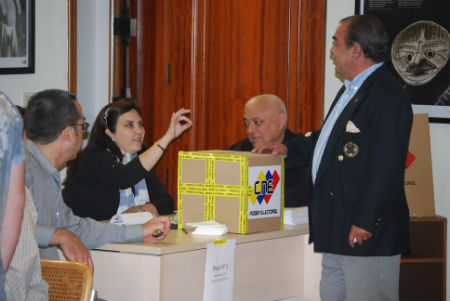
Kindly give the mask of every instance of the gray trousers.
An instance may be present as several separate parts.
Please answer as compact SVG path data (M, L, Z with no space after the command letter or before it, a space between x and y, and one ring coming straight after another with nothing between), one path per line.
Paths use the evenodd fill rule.
M322 273L320 285L320 296L323 301L340 300L399 300L398 292L400 268L400 255L388 256L371 256L367 257L357 256L347 256L324 253L322 260Z

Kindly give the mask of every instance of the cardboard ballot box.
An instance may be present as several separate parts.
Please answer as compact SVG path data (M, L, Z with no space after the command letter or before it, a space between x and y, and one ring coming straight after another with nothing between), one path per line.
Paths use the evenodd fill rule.
M283 223L284 195L284 157L262 154L255 154L248 152L226 151L210 151L184 152L180 151L178 158L178 222L179 228L185 227L186 223L213 220L227 225L228 231L241 234L264 231L282 229Z

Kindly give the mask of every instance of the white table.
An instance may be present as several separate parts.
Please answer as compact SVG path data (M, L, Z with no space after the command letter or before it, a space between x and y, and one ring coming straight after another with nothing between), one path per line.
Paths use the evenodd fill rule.
M194 300L198 301L203 299L203 288L206 248L209 242L214 241L217 237L186 234L180 230L172 230L163 241L138 244L108 244L91 252L95 267L94 286L100 298L108 300ZM236 238L234 300L275 300L295 298L318 300L318 280L320 276L320 255L313 254L311 246L307 244L308 234L308 225L286 226L284 230L241 235L237 234L226 234L226 238Z

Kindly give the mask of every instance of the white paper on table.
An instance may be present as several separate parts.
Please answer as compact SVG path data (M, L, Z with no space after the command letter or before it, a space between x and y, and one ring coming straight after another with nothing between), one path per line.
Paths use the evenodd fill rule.
M146 212L131 213L123 214L118 214L114 215L111 219L111 223L120 225L122 224L126 225L143 224L152 219L154 217L151 213L146 211Z
M227 233L228 232L228 228L225 224L221 224L215 221L202 221L204 222L191 223L187 223L186 226L189 227L195 228L195 230L191 233L193 234L208 235L222 235Z
M203 300L205 301L231 301L233 298L234 270L234 263L236 240L232 239L228 240L223 239L221 240L217 240L208 244L206 252L205 274Z
M308 208L309 207L305 206L304 207L290 208L285 208L284 211L284 224L293 225L307 224L309 222L308 213Z

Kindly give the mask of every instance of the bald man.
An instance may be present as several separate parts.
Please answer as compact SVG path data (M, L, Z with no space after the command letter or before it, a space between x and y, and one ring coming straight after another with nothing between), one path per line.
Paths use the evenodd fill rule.
M284 103L278 96L270 94L264 94L253 97L246 102L244 113L244 124L246 128L248 138L236 143L229 147L230 150L250 151L255 147L271 143L277 144L280 143L285 143L293 139L303 135L299 133L294 133L288 129L287 125L288 117L286 107ZM307 165L300 165L297 163L291 162L287 156L285 163L285 207L298 207L308 205L308 193L309 189L308 176L309 169Z

